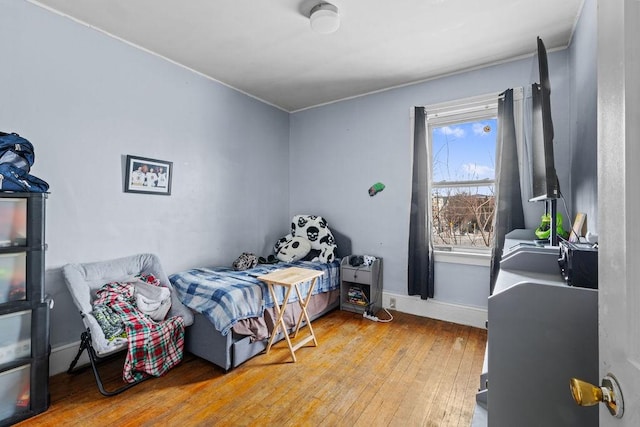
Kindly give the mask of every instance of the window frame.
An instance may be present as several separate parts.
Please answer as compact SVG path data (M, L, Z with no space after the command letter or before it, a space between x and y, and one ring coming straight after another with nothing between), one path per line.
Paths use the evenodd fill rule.
M432 208L433 190L439 188L480 187L493 186L495 195L497 191L497 178L489 179L433 182L433 143L432 139L433 129L449 125L479 121L485 119L497 119L500 93L489 94L431 105L425 107L426 113L425 124L427 132L427 151L429 158L429 178L427 191L429 195L429 224L433 224ZM458 262L467 258L474 264L478 262L484 264L483 258L489 258L491 251L491 247L482 247L447 245L434 245L434 251L444 262ZM498 153L494 154L494 161L497 166ZM496 151L498 146L498 141L496 141Z

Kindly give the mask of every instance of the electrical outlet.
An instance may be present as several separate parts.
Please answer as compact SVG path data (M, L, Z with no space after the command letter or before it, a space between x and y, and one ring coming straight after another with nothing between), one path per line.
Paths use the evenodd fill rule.
M396 308L396 299L394 298L390 298L389 303L389 308L394 309Z

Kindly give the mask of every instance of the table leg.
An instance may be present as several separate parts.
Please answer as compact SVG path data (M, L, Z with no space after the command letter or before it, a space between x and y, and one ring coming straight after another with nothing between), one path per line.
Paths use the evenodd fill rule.
M301 293L299 289L298 285L295 286L297 294L300 307L302 311L298 319L293 337L296 338L303 318L305 319L315 346L319 346L317 340L315 336L307 310L307 306L311 298L313 289L314 289L317 279L317 277L312 279L308 292L306 299L303 300Z
M284 318L285 311L292 288L292 287L288 285L281 308L278 303L273 284L269 282L268 285L269 290L274 302L274 309L277 315L277 319L274 325L274 329L269 339L265 354L268 354L279 329L281 328L294 362L297 362L294 349L289 336Z
M274 329L271 334L269 338L268 343L266 350L266 354L268 354L273 343L275 337L280 326L281 312L277 302L277 298L272 283L268 282L267 285L270 294L274 303L274 309L276 313L276 321L274 324Z

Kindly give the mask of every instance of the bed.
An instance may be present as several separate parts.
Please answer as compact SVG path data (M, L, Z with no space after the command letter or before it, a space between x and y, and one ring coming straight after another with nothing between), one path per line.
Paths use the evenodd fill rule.
M194 324L186 330L185 343L186 350L217 365L227 371L237 366L266 349L267 340L274 327L275 317L274 304L266 285L256 277L277 270L295 266L322 271L324 276L319 277L307 309L309 316L313 320L338 307L340 291L339 260L328 263L306 261L282 262L275 264L260 264L255 268L239 271L224 267L210 268L196 268L173 274L169 278L183 304L194 311ZM300 313L296 295L292 292L285 318L288 327L293 328ZM282 303L284 288L276 287L278 304ZM308 293L309 284L300 287L304 298ZM284 337L278 336L278 340Z
M195 355L209 361L227 371L236 367L266 349L268 337L274 328L275 318L274 303L267 289L267 285L256 278L275 270L294 266L323 271L323 276L319 277L307 309L310 319L313 320L339 307L340 291L340 257L328 263L307 261L280 262L273 264L258 264L255 268L239 271L226 267L195 268L170 275L169 279L176 290L180 301L194 312L194 324L185 330L185 349ZM346 256L351 252L351 242L347 237L332 229L338 256ZM288 306L284 320L290 329L294 327L301 310L297 303ZM307 296L308 285L301 285L303 299ZM282 303L284 289L277 287L280 291L277 297ZM297 297L294 292L288 302L297 301ZM276 340L284 338L280 333Z

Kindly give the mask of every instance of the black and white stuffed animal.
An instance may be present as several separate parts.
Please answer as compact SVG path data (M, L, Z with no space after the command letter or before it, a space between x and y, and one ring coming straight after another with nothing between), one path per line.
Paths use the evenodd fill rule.
M277 258L284 261L282 258L289 258L291 253L294 240L299 243L295 249L298 255L303 252L306 247L303 242L304 240L308 241L310 248L305 255L298 259L323 262L332 262L336 256L337 245L325 219L319 216L313 215L297 215L293 217L291 225L291 233L279 240L274 247ZM287 248L281 258L280 253L286 246Z
M255 267L258 263L258 258L255 254L247 252L243 252L232 264L234 270L246 270Z

